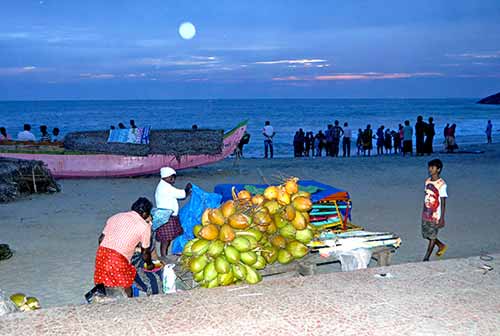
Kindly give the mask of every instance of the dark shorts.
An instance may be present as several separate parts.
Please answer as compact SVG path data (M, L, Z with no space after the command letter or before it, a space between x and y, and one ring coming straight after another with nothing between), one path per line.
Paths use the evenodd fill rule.
M436 239L438 234L439 228L435 225L437 224L428 221L422 220L421 228L422 230L422 237L425 239Z
M156 232L156 240L160 242L172 241L172 240L183 233L183 230L180 224L179 220L177 216L170 216L170 218L168 222L160 227Z
M407 141L403 141L403 152L406 153L411 153L412 151L412 141L410 140L405 140Z

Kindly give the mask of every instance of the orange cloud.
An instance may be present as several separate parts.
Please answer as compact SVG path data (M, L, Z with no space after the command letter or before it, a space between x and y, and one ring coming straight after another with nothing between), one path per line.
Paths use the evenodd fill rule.
M328 75L324 75L312 77L298 77L294 76L282 77L276 77L272 80L279 81L338 81L361 80L375 80L396 79L400 79L420 77L438 77L445 76L441 73L428 72L414 73L384 73L369 72L365 73L345 73Z

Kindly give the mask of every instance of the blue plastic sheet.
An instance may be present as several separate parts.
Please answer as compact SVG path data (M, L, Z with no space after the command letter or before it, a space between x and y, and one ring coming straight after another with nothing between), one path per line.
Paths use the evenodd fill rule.
M180 209L179 214L180 222L184 232L182 235L177 237L172 243L172 254L180 254L188 241L194 238L193 227L201 223L201 217L204 211L208 208L216 208L220 206L222 198L221 194L207 192L192 183L192 192L190 198L185 206Z

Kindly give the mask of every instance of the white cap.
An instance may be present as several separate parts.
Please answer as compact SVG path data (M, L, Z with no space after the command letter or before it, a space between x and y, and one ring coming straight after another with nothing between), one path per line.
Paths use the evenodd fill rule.
M165 178L174 175L176 175L176 171L173 169L169 167L164 167L160 169L160 172L161 178Z

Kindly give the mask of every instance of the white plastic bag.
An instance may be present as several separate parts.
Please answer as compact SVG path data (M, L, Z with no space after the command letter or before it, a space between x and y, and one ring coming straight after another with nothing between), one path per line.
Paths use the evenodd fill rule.
M337 258L340 260L341 264L342 271L352 271L362 269L366 269L370 261L372 255L372 251L368 249L362 248L351 250L342 250L337 252Z
M11 301L9 297L6 296L4 292L0 289L0 316L2 316L10 313L17 312L18 310L17 306Z
M175 281L176 279L176 275L174 271L175 264L168 264L164 266L163 271L162 283L163 285L163 292L164 294L175 293L176 291L176 285Z

